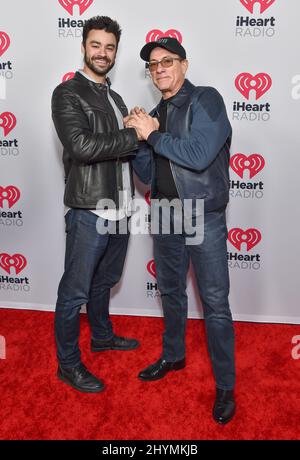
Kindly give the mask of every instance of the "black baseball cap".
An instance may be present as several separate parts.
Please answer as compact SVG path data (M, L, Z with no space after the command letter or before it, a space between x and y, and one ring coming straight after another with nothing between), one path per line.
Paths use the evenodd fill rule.
M148 44L144 45L140 52L140 57L145 61L149 62L151 52L154 48L159 47L163 48L175 54L179 55L182 59L186 59L186 52L182 45L180 43L176 38L168 37L162 37L156 41L147 43Z

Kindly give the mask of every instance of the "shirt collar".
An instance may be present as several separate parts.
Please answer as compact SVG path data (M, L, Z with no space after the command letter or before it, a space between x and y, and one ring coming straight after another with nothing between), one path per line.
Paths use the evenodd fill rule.
M78 72L79 73L87 79L92 82L98 85L101 85L105 87L110 87L111 83L111 82L108 76L107 78L106 76L105 83L99 83L97 82L81 69L79 69Z

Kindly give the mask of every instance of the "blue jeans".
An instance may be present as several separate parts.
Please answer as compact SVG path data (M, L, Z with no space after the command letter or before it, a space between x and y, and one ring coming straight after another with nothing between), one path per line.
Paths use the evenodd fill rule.
M233 389L235 381L234 346L234 332L232 318L228 300L229 290L229 278L227 258L227 231L225 211L210 212L204 215L204 239L201 244L193 245L186 245L185 234L154 234L154 256L156 268L158 287L161 294L165 328L163 336L163 347L162 358L170 362L178 361L185 357L185 340L187 313L187 307L186 280L190 259L193 265L200 297L202 302L209 352L217 387L226 390Z
M59 285L55 316L55 334L58 360L61 366L68 368L77 366L81 362L78 342L80 322L80 306L86 304L93 339L110 339L113 335L113 329L109 314L110 289L118 282L121 276L126 255L129 235L115 234L99 234L96 229L96 225L98 217L88 210L70 209L66 215L66 241L65 270Z

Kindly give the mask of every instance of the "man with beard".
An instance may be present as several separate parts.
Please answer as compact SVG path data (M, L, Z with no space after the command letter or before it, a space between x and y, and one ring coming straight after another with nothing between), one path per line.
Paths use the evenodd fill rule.
M135 128L123 128L123 117L127 115L127 109L121 97L110 89L110 82L106 75L114 66L117 49L121 33L119 24L108 17L98 16L87 20L83 29L82 51L84 55L84 69L76 72L73 79L59 85L54 91L52 98L52 116L57 133L64 147L63 158L66 180L64 199L66 210L66 239L65 270L59 285L55 317L55 335L57 348L58 366L57 377L61 380L79 391L93 393L102 391L104 386L103 382L87 370L81 359L81 355L78 343L81 305L86 304L92 334L91 341L91 351L96 352L107 350L132 350L139 346L138 340L118 336L114 333L109 313L110 290L120 279L122 272L128 244L127 220L129 215L128 204L133 194L132 168L130 162L139 143ZM113 225L116 231L111 231Z

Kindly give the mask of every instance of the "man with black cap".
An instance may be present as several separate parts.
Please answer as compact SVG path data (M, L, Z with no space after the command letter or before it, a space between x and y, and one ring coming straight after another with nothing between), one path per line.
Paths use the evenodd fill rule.
M216 398L213 410L213 417L219 424L225 424L233 418L235 411L235 402L233 392L235 381L234 344L234 329L228 300L229 288L229 279L227 259L227 231L225 211L229 196L229 152L232 131L221 95L213 87L195 87L185 76L188 66L185 50L176 38L164 37L143 47L140 54L150 72L154 85L161 91L162 99L148 116L143 109L135 108L126 119L126 126L135 128L141 141L139 153L134 161L135 171L144 183L152 181L151 190L152 203L163 199L171 204L176 199L181 204L186 221L185 203L189 200L193 203L189 221L193 225L201 220L201 203L202 207L203 238L201 242L191 242L185 227L175 231L175 215L170 213L171 231L166 235L160 226L158 232L153 232L155 261L158 285L161 295L165 326L163 337L163 350L160 359L139 373L139 378L145 381L161 379L172 370L179 370L185 367L185 338L187 311L186 278L191 258L203 307L209 351L216 383Z

